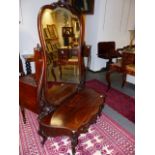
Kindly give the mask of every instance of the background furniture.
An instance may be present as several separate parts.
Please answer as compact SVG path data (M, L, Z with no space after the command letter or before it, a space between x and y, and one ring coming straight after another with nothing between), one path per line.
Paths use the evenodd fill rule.
M64 135L71 137L71 141L72 153L75 154L75 148L78 143L78 136L82 133L88 132L87 131L87 130L90 124L94 123L96 120L98 115L100 116L102 109L104 105L105 97L103 96L91 89L85 88L80 91L70 99L64 101L63 104L52 113L49 114L39 120L40 128L39 133L43 138L42 144L43 143L44 144L48 136L54 136L52 137Z
M41 51L37 50L34 50L34 53L33 60L35 63L36 72L35 74L31 74L25 75L25 74L23 70L23 65L21 60L19 57L19 64L20 68L19 71L21 74L21 76L19 78L19 102L21 109L23 117L24 123L26 123L26 120L24 108L26 108L38 114L39 114L40 111L37 97L38 89L38 85L40 77L40 74L42 66L41 55Z
M126 81L126 75L128 74L134 76L135 74L135 53L133 52L124 51L122 54L122 59L119 59L121 60L115 63L111 64L110 63L110 67L106 74L106 78L108 85L108 89L107 89L108 91L111 87L111 81L110 76L113 72L117 72L122 73L122 87L123 87Z
M99 42L98 45L98 56L99 58L108 59L108 61L106 65L106 69L108 69L110 64L112 63L112 59L115 58L117 58L121 56L121 55L118 51L117 49L116 51L115 42L111 41L112 42Z

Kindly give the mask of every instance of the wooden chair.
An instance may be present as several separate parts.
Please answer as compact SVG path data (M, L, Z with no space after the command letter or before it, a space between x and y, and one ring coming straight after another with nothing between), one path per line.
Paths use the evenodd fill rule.
M34 52L34 56L33 58L35 63L36 69L36 73L34 74L29 74L27 75L24 73L23 66L20 56L19 59L19 70L20 74L19 81L19 102L21 109L21 110L23 117L24 123L26 123L26 120L24 108L26 108L34 112L35 113L39 114L40 110L40 107L39 107L37 95L39 95L39 88L38 88L40 76L42 63L41 58L41 51L35 50Z
M126 52L128 51L122 53L122 57L118 62L111 64L110 65L109 69L106 74L106 78L108 85L108 89L107 89L108 91L111 87L111 81L110 76L113 72L117 72L122 73L122 87L124 87L126 80L127 73L128 74L134 76L135 74L135 53L133 52Z
M106 65L106 69L109 69L109 65L112 63L112 59L115 58L117 58L121 56L121 54L117 51L119 50L116 50L115 42L114 41L111 41L107 42L99 42L98 45L98 57L100 58L107 59L109 60Z

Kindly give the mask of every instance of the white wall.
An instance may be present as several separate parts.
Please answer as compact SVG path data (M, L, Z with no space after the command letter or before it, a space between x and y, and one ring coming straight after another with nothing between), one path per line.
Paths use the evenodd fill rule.
M92 46L91 51L91 62L90 69L94 71L97 71L106 66L106 60L97 57L97 43L100 41L115 41L116 43L116 47L122 47L129 44L129 34L128 30L133 29L135 24L134 17L135 11L134 13L135 8L134 3L135 0L95 0L94 13L93 15L87 15L86 18L86 26L85 39L86 43L91 45ZM37 17L40 7L46 4L49 4L53 2L56 2L58 0L21 0L20 21L21 19L19 38L19 48L21 55L24 54L31 54L33 53L33 49L39 41L38 33L37 28ZM33 67L33 73L34 71L34 65Z
M85 37L86 43L91 45L92 46L91 53L91 62L90 69L94 71L97 71L106 66L106 60L97 57L97 43L100 41L115 41L116 43L116 48L125 46L129 44L129 38L130 38L128 30L133 29L134 29L135 21L134 22L135 16L134 15L135 11L134 0L95 0L95 7L94 14L92 15L87 15L86 18L86 30Z

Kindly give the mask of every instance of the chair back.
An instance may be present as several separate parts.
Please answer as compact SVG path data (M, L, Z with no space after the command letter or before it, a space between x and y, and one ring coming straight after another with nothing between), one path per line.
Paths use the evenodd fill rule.
M98 45L98 56L106 59L109 59L111 56L115 51L115 42L113 41L109 42L99 42Z

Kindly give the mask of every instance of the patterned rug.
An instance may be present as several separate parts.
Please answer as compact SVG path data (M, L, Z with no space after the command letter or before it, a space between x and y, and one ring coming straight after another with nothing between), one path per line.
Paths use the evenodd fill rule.
M102 113L101 117L98 118L96 124L91 125L89 128L88 132L79 136L79 142L77 147L76 148L76 155L134 155L135 153L135 146L134 137L128 133L128 132L123 129L116 123L107 116L106 115ZM71 149L70 138L66 136L57 137L53 138L48 138L48 139L44 145L43 147L41 144L41 137L37 134L38 128L37 115L27 110L26 111L26 116L27 122L25 125L23 122L22 116L20 111L19 124L19 130L20 138L19 142L20 146L20 155L71 155Z
M133 122L135 122L135 99L132 97L128 96L117 90L113 88L112 88L107 92L106 93L107 87L108 86L103 83L95 79L93 80L87 81L86 84L87 87L92 88L97 91L101 93L102 94L106 94L107 96L105 104L109 105L111 107L128 119Z

